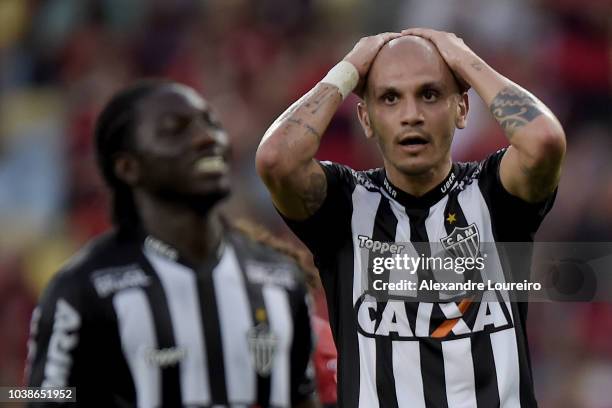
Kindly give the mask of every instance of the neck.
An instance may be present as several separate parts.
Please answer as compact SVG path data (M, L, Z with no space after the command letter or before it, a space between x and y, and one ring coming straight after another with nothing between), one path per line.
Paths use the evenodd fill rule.
M448 160L441 165L432 168L423 173L415 174L408 174L391 165L384 165L388 180L399 189L416 197L422 196L438 185L446 178L452 167L452 161Z
M161 200L141 192L135 191L135 199L145 233L163 241L176 249L186 258L198 263L202 262L208 258L218 247L222 238L222 226L220 216L213 206L207 214L202 214L186 206Z

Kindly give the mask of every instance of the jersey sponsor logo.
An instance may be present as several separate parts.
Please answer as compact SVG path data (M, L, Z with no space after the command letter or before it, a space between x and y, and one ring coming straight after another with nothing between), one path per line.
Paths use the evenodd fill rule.
M41 385L43 387L64 387L68 384L68 380L73 360L71 353L77 346L79 339L78 332L81 326L81 316L65 299L59 298L56 304L53 327L53 331L49 341L46 364L44 370L44 379Z
M168 347L170 348L158 349L151 349L147 350L145 354L145 358L149 363L163 368L175 365L185 358L187 353L185 348L179 347Z
M295 287L296 283L295 275L293 269L288 265L276 263L270 263L254 261L246 261L245 266L246 274L250 282L253 283L264 285L270 284L285 287L283 288L291 289Z
M144 244L146 248L151 250L165 257L175 261L179 258L179 254L176 249L161 241L151 236L147 236L145 239Z
M396 198L397 194L397 192L390 184L387 178L385 177L383 181L384 186L388 193L394 198Z
M393 340L400 341L412 341L421 338L444 339L452 339L460 337L466 337L479 332L490 333L514 327L506 303L494 301L471 302L468 298L459 303L451 302L446 303L410 302L395 301L381 302L373 301L364 293L356 303L355 308L359 333L367 337L389 337ZM409 317L407 305L413 305L417 306L416 316ZM432 319L434 315L442 316L442 319Z
M443 246L452 256L466 258L464 257L475 258L478 256L480 249L479 232L475 223L474 223L466 227L455 227L452 233L445 237L440 239Z
M247 340L252 362L257 373L261 376L268 376L271 372L277 347L278 341L275 334L270 329L267 323L262 322L248 330L247 335Z
M455 182L456 176L454 172L451 174L446 182L440 188L442 193L446 193L453 184L454 180Z
M122 290L135 287L144 287L150 285L150 277L146 275L142 269L136 263L128 265L98 270L92 274L92 281L97 294L102 298Z

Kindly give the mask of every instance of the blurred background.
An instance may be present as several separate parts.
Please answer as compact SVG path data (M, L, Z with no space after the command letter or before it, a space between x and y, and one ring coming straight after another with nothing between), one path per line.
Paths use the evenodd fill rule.
M556 205L538 233L539 241L612 241L612 0L383 0L0 0L0 385L21 385L30 314L44 285L61 264L87 240L108 227L108 197L94 164L91 139L95 117L112 93L139 76L164 76L200 89L216 109L233 142L234 192L224 211L256 219L281 236L294 239L281 222L254 170L254 152L264 131L287 106L314 85L364 35L416 26L426 26L454 32L496 69L533 92L559 116L568 136L568 153ZM530 340L537 395L542 407L612 407L612 308L610 304L538 304L530 305ZM347 98L326 134L318 157L363 169L379 165L377 147L365 141L356 119L356 97ZM455 160L477 160L507 143L476 94L471 94L468 128L456 134L453 150ZM323 302L318 301L318 314L325 315Z

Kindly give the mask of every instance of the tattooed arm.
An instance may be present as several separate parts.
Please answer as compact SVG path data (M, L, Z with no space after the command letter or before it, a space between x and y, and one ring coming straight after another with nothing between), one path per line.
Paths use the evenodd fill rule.
M270 192L275 205L282 214L291 219L302 220L313 214L324 202L327 192L327 183L323 168L313 159L319 147L322 136L342 101L341 94L336 86L320 83L288 108L271 126L264 135L257 151L256 158L257 170ZM355 92L359 91L373 59L384 44L400 34L394 33L385 33L374 36L362 38L348 55L343 59L354 65L360 75L360 83Z
M296 102L275 121L265 134L257 150L256 159L257 171L271 193L274 204L281 213L290 219L301 220L311 216L320 206L326 197L327 187L325 174L319 164L313 159L319 147L322 135L342 100L337 88L328 84L320 83Z
M565 135L562 127L552 112L532 94L495 71L466 46L461 39L452 34L426 29L408 29L402 33L416 35L429 39L433 42L444 59L458 77L472 87L489 107L494 117L502 128L511 145L502 159L500 166L500 177L505 190L529 202L540 202L553 192L558 183L566 146Z

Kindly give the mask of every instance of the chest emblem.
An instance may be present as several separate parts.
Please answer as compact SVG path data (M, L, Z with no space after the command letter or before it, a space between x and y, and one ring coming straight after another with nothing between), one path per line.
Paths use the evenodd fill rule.
M455 227L452 233L440 240L444 248L454 257L471 258L475 258L478 256L480 249L479 232L475 223L473 223L466 227Z
M263 376L268 376L271 372L278 341L276 336L270 329L267 323L262 322L248 330L247 337L248 345L254 367L258 375Z

